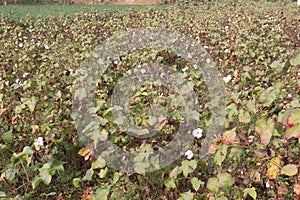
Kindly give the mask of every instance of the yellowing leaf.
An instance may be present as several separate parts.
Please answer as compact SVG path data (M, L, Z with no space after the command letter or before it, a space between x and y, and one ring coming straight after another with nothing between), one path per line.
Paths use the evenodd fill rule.
M79 150L78 153L80 156L84 157L85 160L88 160L92 154L93 150L93 146L94 145L90 144L86 147L84 147Z
M271 168L272 166L276 167L280 167L281 165L280 164L281 160L277 157L273 158L272 158L270 162L270 164Z
M287 176L293 176L297 174L298 170L297 166L292 164L287 164L289 165L285 165L281 170L281 173Z
M270 180L275 179L276 179L278 174L280 170L280 160L277 156L276 158L271 159L270 164L270 166L267 171L267 175Z
M267 175L270 180L275 179L276 179L279 171L277 167L270 167L267 171Z
M82 196L82 200L91 200L91 195L89 194L83 194Z

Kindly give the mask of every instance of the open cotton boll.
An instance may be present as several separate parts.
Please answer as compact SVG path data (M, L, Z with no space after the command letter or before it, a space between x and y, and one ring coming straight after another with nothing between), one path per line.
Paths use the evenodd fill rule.
M187 150L185 153L185 156L188 158L186 159L190 159L189 160L193 158L193 152L191 150Z

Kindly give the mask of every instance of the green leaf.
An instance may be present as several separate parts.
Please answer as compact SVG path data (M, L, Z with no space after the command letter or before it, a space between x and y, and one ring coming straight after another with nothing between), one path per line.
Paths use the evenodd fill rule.
M105 169L101 169L99 174L98 174L100 178L105 178L108 172L108 168L106 167Z
M0 152L1 152L7 149L7 146L3 144L0 144Z
M173 177L169 177L164 181L164 185L168 188L172 188L175 189L176 187L175 178Z
M92 177L94 173L93 169L88 169L86 172L85 176L82 178L82 180L87 181L91 181L92 179Z
M288 164L288 165L283 166L281 170L281 173L287 176L293 176L297 174L298 173L298 169L296 165L292 164Z
M106 165L106 161L100 156L99 155L96 161L95 159L92 163L92 167L90 168L95 169L101 168L99 169L101 169L105 167Z
M193 200L194 198L194 196L192 192L190 191L182 193L181 193L179 198L177 199L180 200Z
M13 139L12 129L11 131L10 129L10 131L3 133L1 137L4 141L4 142L9 144L12 143Z
M222 174L218 174L217 176L219 183L220 186L223 187L229 188L230 187L234 184L234 181L229 173L220 173Z
M244 148L237 146L233 147L232 147L229 155L228 156L234 160L238 162L240 162L240 159L243 154L244 154L245 150Z
M227 109L228 117L228 118L230 122L234 121L234 116L237 116L238 115L238 111L235 103L233 103L229 105L226 109Z
M21 157L22 158L28 161L29 161L29 157L33 155L34 152L32 148L28 146L25 146L23 149L23 151L17 154L14 153L11 159L11 161L14 165L15 164L20 161Z
M72 182L75 187L78 188L80 186L81 180L80 178L74 178Z
M5 171L3 173L0 177L0 181L2 177L5 176L5 178L9 180L10 181L16 181L14 180L16 176L16 175L19 171L19 169L15 168L10 168Z
M257 196L256 190L253 186L252 188L247 188L243 190L244 195L243 193L244 198L246 198L248 194L251 198L252 196L252 199L256 200Z
M251 122L251 117L249 113L250 112L245 111L242 109L240 110L239 111L239 122L247 124Z
M211 191L215 193L217 193L219 189L220 185L219 186L219 181L217 177L211 177L213 178L209 178L207 182L207 188Z
M271 67L272 68L276 70L276 72L281 72L284 67L286 63L284 62L275 61L270 65Z
M111 183L112 184L113 184L117 183L122 175L120 172L115 172L114 175L113 179Z
M44 183L44 184L49 185L51 181L52 177L50 173L50 169L48 168L41 168L40 171L40 176L42 180Z
M256 133L260 136L261 142L266 145L268 145L272 136L274 133L274 121L271 119L270 119L267 121L263 119L260 119L256 121L255 125L255 129Z
M192 185L196 192L197 191L198 191L201 185L204 185L204 182L203 182L197 178L195 177L194 176L191 180Z
M22 99L22 103L23 101L25 105L27 105L31 113L33 112L37 103L38 99L38 98L34 96L30 97L32 98Z
M110 191L110 187L106 187L108 188L99 188L95 191L97 192L91 196L91 199L94 200L107 200L107 197Z
M297 124L297 125L293 127L288 129L285 131L285 135L287 139L294 138L300 138L300 124Z
M31 182L33 190L34 189L35 190L38 186L42 180L40 176L35 176L32 180Z
M290 62L291 64L295 66L300 65L300 53L298 53L295 58L291 59Z
M55 170L59 172L63 172L64 170L63 164L67 163L65 162L64 162L57 160L53 158L50 158L47 163L49 164L50 168Z
M228 146L224 144L222 144L218 146L217 149L217 150L214 156L214 163L217 165L221 166L223 161L225 160L227 153Z
M269 87L268 89L261 94L259 98L259 102L263 104L265 106L269 106L273 103L276 98L276 91L275 87Z
M0 190L0 195L1 199L6 200L8 199L6 198L2 198L8 196L7 194L1 191Z
M197 165L197 161L195 160L183 160L182 163L182 168L184 177L188 177L189 173L193 172L196 169Z

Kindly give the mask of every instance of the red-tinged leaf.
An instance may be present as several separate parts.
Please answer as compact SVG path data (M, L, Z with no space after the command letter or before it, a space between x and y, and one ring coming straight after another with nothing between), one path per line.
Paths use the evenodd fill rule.
M236 135L236 127L230 130L225 132L222 137L222 142L228 145L232 143L233 143L234 139L235 141Z
M285 135L287 139L294 138L300 138L300 124L296 124L298 125L291 127L293 128L290 128L285 131Z
M300 196L300 184L295 184L294 188L294 192L295 192L297 196Z
M296 110L292 111L289 115L289 117L288 117L286 122L287 126L287 129L292 128L297 124L300 124L300 110Z
M18 119L18 115L15 115L12 119L12 123L15 123Z
M8 108L3 108L5 109L0 109L0 116L2 116L5 112L7 109Z
M45 139L45 140L47 143L51 141L55 138L55 134L52 134L52 135Z
M258 134L260 138L262 143L266 145L268 145L272 136L274 133L274 120L272 119L267 120L267 121L263 119L260 119L256 121L255 128L256 133Z

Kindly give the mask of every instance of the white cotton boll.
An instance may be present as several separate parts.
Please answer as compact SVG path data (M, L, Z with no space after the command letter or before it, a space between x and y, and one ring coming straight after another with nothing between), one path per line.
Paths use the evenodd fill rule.
M46 43L46 45L44 45L45 49L47 49L48 51L49 47Z
M266 188L270 188L270 184L268 180L266 183Z
M23 43L20 43L19 46L21 49L23 47Z
M249 143L252 143L254 140L254 136L252 135L251 134L248 138Z
M185 153L185 156L188 158L186 159L190 159L189 160L193 158L193 152L191 150L187 150Z
M34 146L44 146L43 137L38 137L38 138L34 140Z
M21 76L24 78L25 78L31 73L26 72Z
M202 137L203 130L200 128L198 128L194 130L193 131L192 133L194 137L198 138L198 139Z
M188 67L186 67L182 69L182 72L186 72L188 69Z
M225 83L229 83L232 78L232 77L233 76L229 75L223 78L223 79Z

